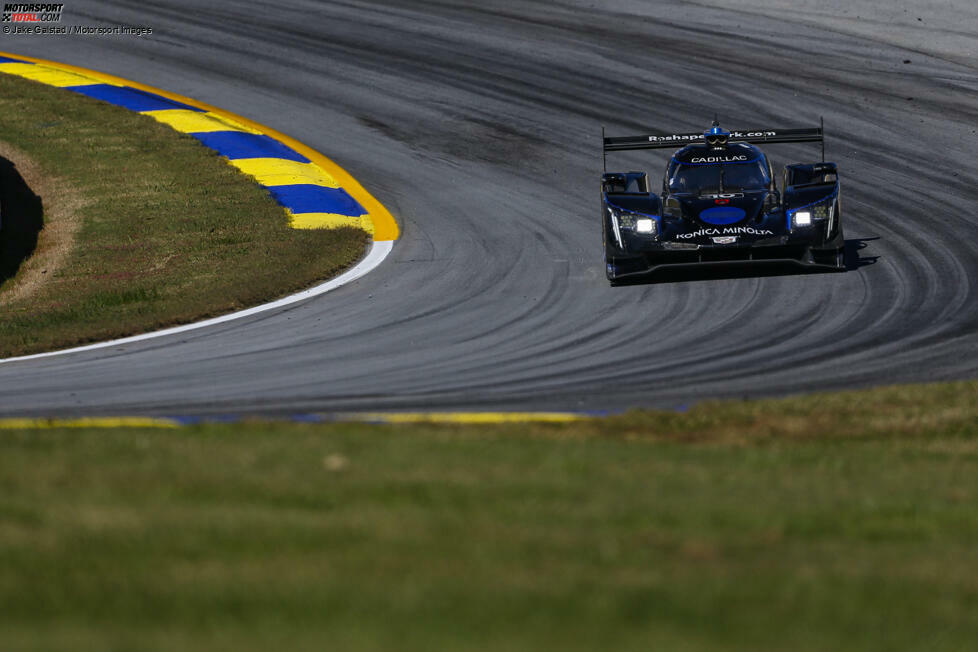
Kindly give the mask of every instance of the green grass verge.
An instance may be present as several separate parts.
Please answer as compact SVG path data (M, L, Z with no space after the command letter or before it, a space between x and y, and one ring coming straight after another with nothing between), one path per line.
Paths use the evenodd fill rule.
M29 282L37 288L3 306L0 316L0 358L128 335L195 320L271 300L334 275L357 260L365 250L367 235L358 229L300 231L288 228L286 215L265 190L196 141L148 118L86 97L0 73L0 140L27 154L43 175L45 191L30 187L15 168L5 167L4 229L0 241L0 299L17 288L36 256L52 256L52 273L38 268ZM74 236L62 234L62 242L47 242L46 235L74 219Z
M44 430L0 432L0 648L23 650L263 650L267 649L530 650L862 650L973 649L978 632L978 382L758 402L703 405L686 414L645 412L567 425L511 425L494 427L246 424L201 426L177 430Z

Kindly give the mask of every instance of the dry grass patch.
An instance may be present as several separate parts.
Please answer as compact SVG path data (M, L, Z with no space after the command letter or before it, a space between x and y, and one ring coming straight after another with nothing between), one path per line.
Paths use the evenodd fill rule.
M19 265L19 269L15 276L0 285L0 308L34 295L45 281L54 277L66 262L75 244L76 235L81 225L79 211L85 204L78 192L63 180L46 176L35 161L23 152L0 140L0 157L10 163L5 174L3 181L4 195L9 197L8 190L20 193L29 188L43 203L44 224L38 235L36 247L32 254ZM4 219L19 222L25 218L21 211L28 209L23 203L8 203L4 207Z
M848 440L852 439L918 437L938 433L951 433L968 430L978 423L978 382L966 381L954 383L890 386L858 391L815 394L787 398L750 401L708 401L696 405L685 412L638 410L605 419L594 420L576 430L613 437L708 444L739 445L790 440Z

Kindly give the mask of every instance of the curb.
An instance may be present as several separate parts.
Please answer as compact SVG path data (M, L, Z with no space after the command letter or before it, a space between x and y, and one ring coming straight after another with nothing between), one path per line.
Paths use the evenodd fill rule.
M371 233L375 241L397 240L400 231L392 215L348 173L328 158L287 135L238 115L193 99L111 75L74 66L0 51L0 72L19 76L105 101L151 117L195 138L206 146L229 159L229 163L258 180L290 214L294 228L317 228L347 225L358 226Z
M217 417L182 416L168 417L134 417L130 416L62 418L0 418L0 430L54 429L59 428L160 428L169 429L202 425L258 423L345 424L401 425L408 424L439 425L493 425L516 424L563 424L598 419L609 415L605 412L596 413L560 412L434 412L418 413L378 412L370 413L303 414L266 419L261 417L228 415Z

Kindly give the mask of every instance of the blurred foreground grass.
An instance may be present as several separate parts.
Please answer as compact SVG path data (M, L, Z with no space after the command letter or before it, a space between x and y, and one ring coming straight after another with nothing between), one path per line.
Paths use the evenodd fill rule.
M973 649L978 629L978 382L882 389L775 401L704 404L684 414L644 412L576 423L491 426L246 423L196 426L173 430L117 429L0 430L0 648L14 650L153 650L380 649L850 650Z

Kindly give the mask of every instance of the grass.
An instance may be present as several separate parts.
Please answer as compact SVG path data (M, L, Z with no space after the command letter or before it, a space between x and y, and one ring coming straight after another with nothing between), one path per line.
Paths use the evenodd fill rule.
M978 382L756 402L704 404L685 414L642 412L580 423L491 426L246 423L202 425L178 430L70 429L0 431L0 648L21 650L145 650L380 649L850 650L973 649L978 624Z
M0 75L0 168L4 190L4 224L0 245L0 357L36 352L129 335L232 311L282 296L339 273L363 255L368 235L359 229L295 230L288 227L286 214L261 187L194 140L144 116L76 94L11 76Z

